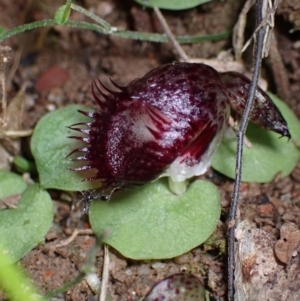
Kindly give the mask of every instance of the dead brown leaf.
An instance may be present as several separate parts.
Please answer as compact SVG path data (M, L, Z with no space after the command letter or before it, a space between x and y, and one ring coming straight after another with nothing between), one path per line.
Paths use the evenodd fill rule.
M275 247L275 253L278 259L282 262L286 264L289 263L293 254L300 245L300 231L297 226L293 223L287 223L283 224L280 230L281 238L276 242Z

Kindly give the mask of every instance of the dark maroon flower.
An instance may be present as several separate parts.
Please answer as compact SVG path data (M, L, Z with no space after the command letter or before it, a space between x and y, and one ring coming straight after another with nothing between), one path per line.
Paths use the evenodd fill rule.
M144 301L185 301L206 300L206 296L205 289L203 285L199 279L195 276L191 274L183 273L177 273L169 276L163 279L153 286L149 293L145 296Z
M201 175L209 168L214 153L221 140L229 118L231 105L237 113L242 113L245 103L250 80L240 74L231 72L220 74L214 69L204 64L178 63L172 63L155 68L140 79L135 79L124 88L112 82L120 91L112 91L107 88L99 81L94 82L92 86L93 95L100 107L100 111L90 112L79 112L91 118L91 122L73 125L71 129L84 133L86 137L71 137L85 142L86 146L76 149L72 153L79 153L78 157L72 160L86 161L83 166L73 169L77 171L92 169L96 170L94 177L86 180L100 180L103 188L112 191L119 188L140 185L153 180L161 176L170 176L174 182L179 182L196 175ZM285 136L290 137L286 123L278 110L263 90L257 89L256 108L251 117L254 122L267 129L273 130ZM265 122L266 113L268 122Z

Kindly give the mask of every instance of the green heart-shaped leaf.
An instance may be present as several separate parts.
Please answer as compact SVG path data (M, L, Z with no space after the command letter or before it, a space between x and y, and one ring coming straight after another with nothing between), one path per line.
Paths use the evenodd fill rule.
M203 4L207 2L209 2L212 0L135 0L135 1L144 6L151 7L158 7L163 9L178 10L187 9L198 6L198 5Z
M91 111L88 108L76 105L71 105L64 108L59 109L44 116L37 124L34 131L31 142L31 149L36 162L37 168L39 173L41 186L45 188L51 188L72 191L86 190L96 188L97 184L88 181L84 182L81 180L84 178L83 173L75 172L70 170L71 167L75 167L75 163L66 158L73 150L84 145L85 144L74 139L70 139L66 138L73 135L78 136L81 134L67 128L70 125L77 123L90 121L90 119L77 112L78 110Z
M8 171L0 170L0 199L7 197L11 195L17 194L21 193L26 189L27 185L22 177L14 173Z
M3 248L10 256L11 260L16 261L18 260L39 243L43 241L45 235L51 226L53 217L53 205L49 194L45 191L37 184L36 184L29 187L22 193L20 202L18 204L16 209L10 209L0 210L0 244Z
M194 248L204 242L211 234L214 230L218 222L220 214L220 198L218 190L216 186L209 182L203 181L194 181L184 194L179 196L171 193L167 186L165 179L161 179L155 182L133 190L125 192L116 192L110 202L94 201L90 209L90 220L93 231L98 235L109 233L104 239L104 242L112 246L126 257L136 259L152 259L171 258L184 253Z

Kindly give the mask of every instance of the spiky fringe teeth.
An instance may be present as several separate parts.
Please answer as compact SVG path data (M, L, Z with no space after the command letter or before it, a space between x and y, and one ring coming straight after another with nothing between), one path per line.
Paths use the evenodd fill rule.
M108 88L98 79L94 80L92 83L92 93L93 97L101 109L98 111L90 112L78 110L79 113L93 120L89 122L83 122L74 124L68 127L70 129L77 132L84 134L84 136L70 136L67 138L75 139L82 142L86 144L86 146L77 148L72 151L67 157L70 157L75 154L78 156L70 159L71 161L78 162L87 162L83 165L78 167L70 168L70 170L75 171L81 171L90 170L94 168L92 161L93 143L93 136L100 130L94 127L97 120L101 118L103 114L107 113L116 100L125 88L116 84L110 77L110 80L114 87L121 91L114 91ZM94 177L84 178L83 181L88 181L99 180L103 183L104 179L100 179L95 176ZM114 185L113 190L117 189L119 185ZM104 93L101 88L107 92L108 94ZM103 99L99 98L98 95L99 94Z
M121 93L126 91L126 87L121 86L116 83L110 78L110 81L114 87L120 90L121 91L114 91L106 87L100 80L101 79L97 79L92 82L92 94L94 98L100 107L103 111L107 110L108 106L109 106L116 101L115 100L119 97ZM98 97L97 93L99 93L103 98L103 100ZM108 94L105 94L101 89L101 88L105 90Z
M79 153L82 154L70 160L75 161L84 161L87 163L80 167L73 168L72 170L77 171L89 170L94 168L98 170L94 177L87 178L83 180L100 180L105 191L105 197L110 196L113 191L121 187L128 188L144 184L147 181L141 181L133 179L129 179L127 180L110 177L106 177L106 172L105 167L100 166L101 156L106 157L106 149L102 146L106 143L99 144L99 140L106 135L105 130L108 130L106 123L109 123L110 119L113 114L118 114L117 107L122 97L126 99L128 94L126 88L118 85L110 79L112 83L119 91L113 91L109 89L98 79L92 83L92 93L94 98L100 107L100 110L95 112L90 112L78 111L82 114L93 119L91 122L83 123L78 123L71 126L69 128L85 135L85 137L79 136L73 136L69 137L83 142L87 145L84 147L78 148L71 152L69 156ZM139 111L143 116L145 115L149 116L149 128L147 129L153 137L158 134L154 131L158 128L163 128L165 123L169 123L169 119L165 116L157 109L153 107L149 108L146 106ZM144 137L146 132L136 125L134 135L138 136L141 135L141 141ZM141 122L141 117L138 113L136 119L133 115L134 124ZM127 105L123 103L123 107L127 109ZM102 98L97 97L99 93ZM105 163L105 158L101 161ZM101 90L105 90L107 94ZM96 152L100 154L99 157Z

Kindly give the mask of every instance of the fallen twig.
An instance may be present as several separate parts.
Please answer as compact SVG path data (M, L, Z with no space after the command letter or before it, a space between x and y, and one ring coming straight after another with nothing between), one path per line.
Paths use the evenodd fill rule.
M245 110L237 134L237 146L236 169L236 175L234 189L230 211L229 220L228 249L228 300L234 300L234 266L235 268L234 256L235 252L234 247L235 240L234 236L235 230L235 222L239 197L239 192L242 173L243 139L247 127L252 106L254 99L259 76L262 58L266 53L264 49L267 49L265 42L267 41L266 36L270 32L265 29L269 26L269 22L263 21L264 15L270 16L270 11L265 12L266 8L262 5L266 2L262 0L256 0L256 22L259 29L257 30L255 42L254 65L254 69L251 86L249 92ZM274 10L271 11L274 15Z
M104 259L102 275L101 288L100 296L99 297L99 301L105 301L106 299L108 283L109 269L109 250L107 245L105 243L104 245Z

